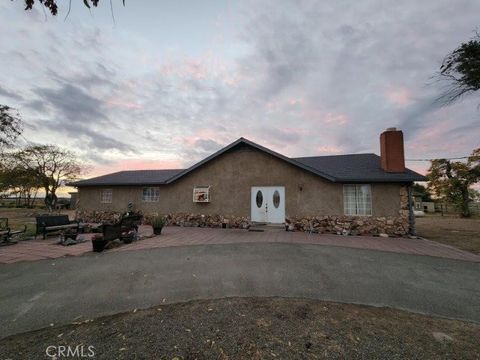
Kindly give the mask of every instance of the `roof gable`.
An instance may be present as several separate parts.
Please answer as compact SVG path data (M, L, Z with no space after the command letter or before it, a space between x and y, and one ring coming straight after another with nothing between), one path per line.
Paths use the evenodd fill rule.
M318 169L313 168L306 164L303 164L295 160L296 159L289 158L281 154L255 143L242 137L199 162L170 178L166 183L170 183L188 174L196 169L220 156L228 151L232 150L238 146L243 144L268 154L272 156L287 162L293 165L304 169L331 181L335 181L335 179L331 176Z

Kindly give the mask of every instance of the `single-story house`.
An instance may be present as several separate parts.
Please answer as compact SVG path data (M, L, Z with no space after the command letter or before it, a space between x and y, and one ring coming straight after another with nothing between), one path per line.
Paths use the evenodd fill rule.
M413 224L409 222L409 208L413 206L410 186L416 181L426 181L425 177L405 167L403 132L394 128L389 128L380 135L380 156L372 153L329 156L317 156L290 158L246 139L241 138L187 169L122 171L69 184L78 188L78 209L83 212L94 211L125 211L129 203L146 214L150 213L169 214L179 223L186 222L196 216L206 219L214 217L236 225L246 221L265 223L302 223L316 221L315 226L321 230L334 231L356 228L363 232L406 234Z

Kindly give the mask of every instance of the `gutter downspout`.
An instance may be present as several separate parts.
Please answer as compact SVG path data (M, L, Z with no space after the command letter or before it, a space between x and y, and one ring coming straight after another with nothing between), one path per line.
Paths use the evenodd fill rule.
M408 196L409 217L409 234L413 236L417 236L416 229L415 220L415 216L413 208L413 197L412 184L411 184L407 186Z

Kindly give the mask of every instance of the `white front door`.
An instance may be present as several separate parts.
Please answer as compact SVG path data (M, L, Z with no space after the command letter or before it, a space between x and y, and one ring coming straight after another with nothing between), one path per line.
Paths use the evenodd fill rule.
M282 186L270 186L266 187L251 187L251 219L256 222L275 223L285 223L285 188Z

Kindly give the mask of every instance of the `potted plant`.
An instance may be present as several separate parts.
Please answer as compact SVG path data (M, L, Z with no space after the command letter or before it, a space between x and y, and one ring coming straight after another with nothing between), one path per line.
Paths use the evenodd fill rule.
M92 237L92 241L93 251L96 252L101 252L104 250L106 243L107 245L108 240L105 240L102 234L96 234Z
M167 224L167 219L163 216L157 215L153 217L151 222L152 222L153 231L155 235L160 235L163 227Z

